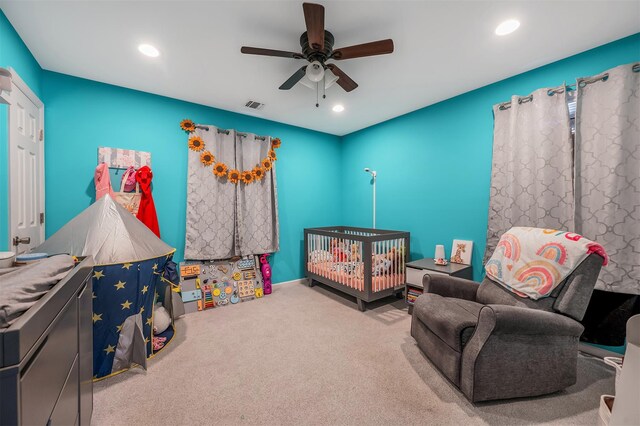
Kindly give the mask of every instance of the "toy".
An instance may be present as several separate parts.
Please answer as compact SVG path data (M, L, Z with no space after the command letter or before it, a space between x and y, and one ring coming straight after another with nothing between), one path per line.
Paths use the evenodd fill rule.
M238 284L238 289L239 297L244 299L245 298L254 296L255 292L255 288L254 281L252 280L247 280L243 281L239 281Z
M254 258L250 257L251 258L243 259L237 262L237 268L241 270L253 270L255 267L255 263Z
M171 323L171 319L167 311L161 303L157 303L154 308L153 317L153 333L157 335L163 333L168 328Z
M215 307L215 305L210 285L204 285L202 286L203 302L203 309L207 309Z
M261 267L261 271L263 279L264 294L271 294L272 292L271 272L271 268L268 259L269 254L263 254L260 258Z
M351 256L350 260L353 262L357 262L361 260L360 252L360 248L358 244L354 243L351 246Z
M343 242L335 238L331 240L330 244L334 262L342 262L347 260L347 255L345 252L345 247Z
M258 298L266 294L262 284L261 271L256 265L263 266L258 258L238 258L233 261L226 260L218 261L185 261L180 264L184 276L181 282L183 289L182 299L190 308L189 312L195 312L250 300ZM269 280L266 285L270 286L270 270L268 274Z

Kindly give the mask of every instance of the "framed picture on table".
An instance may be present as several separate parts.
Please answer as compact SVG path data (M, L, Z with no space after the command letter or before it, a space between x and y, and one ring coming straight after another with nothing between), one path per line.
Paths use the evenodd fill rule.
M450 262L455 263L469 265L471 264L473 241L463 240L453 240L451 255Z

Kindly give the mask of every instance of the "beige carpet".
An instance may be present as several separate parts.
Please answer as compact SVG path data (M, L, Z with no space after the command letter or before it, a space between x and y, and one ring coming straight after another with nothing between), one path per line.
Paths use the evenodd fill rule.
M375 304L365 314L358 311L353 301L323 286L307 287L298 283L274 286L274 293L259 300L188 315L177 322L179 334L171 345L149 362L149 371L135 369L95 384L93 425L268 424L424 424L443 425L502 424L509 425L538 423L596 425L599 395L613 392L614 372L595 359L580 357L578 383L565 391L546 397L472 405L437 371L422 354L409 334L410 318L401 300L391 299Z

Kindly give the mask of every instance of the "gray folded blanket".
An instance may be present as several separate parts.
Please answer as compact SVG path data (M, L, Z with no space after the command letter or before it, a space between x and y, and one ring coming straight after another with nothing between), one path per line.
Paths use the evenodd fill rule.
M68 255L58 255L23 266L0 269L0 328L5 328L9 326L35 303L66 275L74 266L73 258Z

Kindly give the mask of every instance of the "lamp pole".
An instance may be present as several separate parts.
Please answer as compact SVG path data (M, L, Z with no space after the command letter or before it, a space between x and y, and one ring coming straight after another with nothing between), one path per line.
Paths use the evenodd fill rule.
M373 182L373 229L376 229L376 184L377 172L367 167L368 168L364 168L364 171L371 174Z

